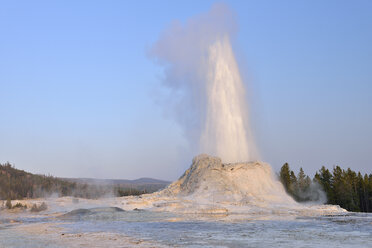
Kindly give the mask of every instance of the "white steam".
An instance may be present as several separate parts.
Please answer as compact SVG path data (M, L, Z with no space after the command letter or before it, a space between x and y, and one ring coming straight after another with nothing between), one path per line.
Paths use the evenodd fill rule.
M213 6L211 10L207 13L189 20L185 25L174 23L161 37L152 50L152 55L165 66L165 73L164 84L170 91L169 102L165 103L169 106L171 115L181 126L194 152L205 153L220 157L225 162L252 161L257 159L256 151L249 125L248 110L245 95L245 90L231 44L230 39L234 35L235 25L233 16L225 5L219 4Z

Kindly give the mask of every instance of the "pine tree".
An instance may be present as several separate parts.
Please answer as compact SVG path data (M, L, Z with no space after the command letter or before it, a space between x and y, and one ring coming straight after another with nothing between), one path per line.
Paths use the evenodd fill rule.
M333 204L334 202L334 194L332 185L333 183L333 177L329 170L324 167L323 165L319 172L319 179L317 179L321 185L325 192L327 196L328 202L329 204Z
M290 180L289 191L290 195L294 196L296 200L300 200L298 198L298 193L299 195L297 184L298 186L297 178L295 174L291 169L290 172Z
M289 193L290 185L291 185L290 174L290 169L288 163L286 163L281 167L280 174L280 180L282 183L286 191Z
M306 176L302 167L301 167L297 177L297 182L298 186L297 186L300 192L304 192L308 189L307 188Z

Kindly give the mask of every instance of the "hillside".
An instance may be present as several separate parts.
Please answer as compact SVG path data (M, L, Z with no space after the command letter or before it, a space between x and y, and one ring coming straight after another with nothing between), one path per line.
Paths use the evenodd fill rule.
M13 199L32 198L47 197L55 194L59 196L70 196L88 198L96 198L104 196L115 196L136 195L154 192L167 186L170 182L149 178L143 178L134 180L104 179L74 178L59 178L51 176L37 175L14 168L11 164L6 163L4 164L0 164L0 199Z

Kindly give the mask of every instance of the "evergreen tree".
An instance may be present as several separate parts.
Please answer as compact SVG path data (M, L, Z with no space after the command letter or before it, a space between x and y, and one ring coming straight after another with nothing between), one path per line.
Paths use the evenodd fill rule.
M348 191L349 199L348 198L349 205L349 209L351 209L351 211L360 211L360 199L358 193L358 178L356 173L349 168L345 171L344 172L344 180Z
M290 183L291 185L290 174L290 169L288 163L286 163L281 167L280 174L280 180L282 183L286 191L289 193Z
M312 182L309 176L306 176L305 181L304 187L305 191L309 190L310 187Z
M357 176L357 194L359 198L359 205L360 211L364 212L368 212L369 208L368 203L368 193L369 195L368 188L368 176L366 173L364 177L363 177L360 172L359 172Z
M324 167L326 166L322 166L319 172L319 179L317 179L324 190L327 196L328 202L329 204L333 204L334 200L334 196L332 184L333 182L333 177L329 170Z
M308 180L311 179L306 176L302 167L301 167L297 177L297 182L298 186L297 186L300 192L306 192L309 188L310 184Z
M298 194L297 179L294 172L291 169L290 171L290 180L289 191L290 195L294 196L296 199Z

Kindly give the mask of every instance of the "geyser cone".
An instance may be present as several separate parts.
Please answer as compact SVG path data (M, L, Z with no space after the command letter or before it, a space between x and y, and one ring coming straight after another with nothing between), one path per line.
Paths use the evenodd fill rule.
M233 163L229 164L222 163L220 158L202 154L194 158L191 166L180 178L160 193L170 196L181 197L190 197L194 200L202 199L203 201L207 200L215 202L229 202L234 204L249 205L261 205L262 203L271 204L275 203L284 204L295 204L294 200L287 195L283 187L279 181L275 180L271 168L268 164L261 162Z

